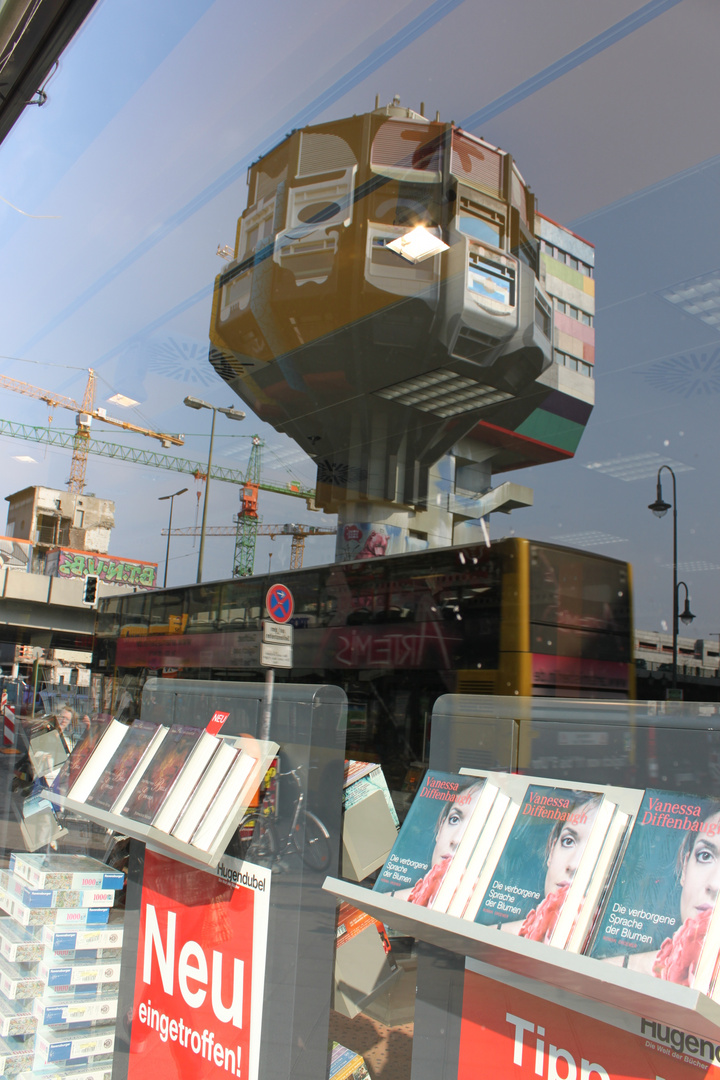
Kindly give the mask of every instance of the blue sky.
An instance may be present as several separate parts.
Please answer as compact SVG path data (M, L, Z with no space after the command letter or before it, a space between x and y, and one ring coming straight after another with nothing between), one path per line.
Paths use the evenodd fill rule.
M292 7L276 0L251 9L228 0L102 0L62 58L43 109L29 108L0 148L0 196L35 218L0 203L0 275L4 302L0 351L4 373L81 399L88 366L99 372L98 404L118 390L140 402L127 416L136 423L186 433L185 458L205 458L210 415L184 409L181 399L190 392L222 406L233 404L231 391L215 377L205 360L212 282L220 267L216 246L231 242L246 199L247 164L295 125L369 110L377 93L456 121L480 117L473 130L512 152L544 211L597 245L597 406L574 461L523 471L514 478L535 488L535 508L493 518L491 531L562 540L628 559L635 567L637 625L660 630L671 605L671 522L648 513L658 465L677 465L680 517L679 560L698 618L692 633L720 631L716 528L716 412L720 375L718 331L663 297L672 287L720 269L717 251L720 124L716 4L711 0L608 0L601 5L575 0L510 0L493 10L466 0L368 0L361 6L320 0ZM113 553L163 561L167 504L156 499L187 484L184 476L90 458L87 489L117 501ZM292 444L250 417L242 426L218 419L215 457L242 468L255 430L267 440L264 475L281 483L292 472L312 484L315 470ZM6 494L32 483L63 487L69 471L69 455L0 439ZM297 501L264 494L261 509L265 522L328 521ZM43 425L50 415L43 403L3 392L0 417ZM196 553L190 540L176 539L171 550L170 584L194 580ZM228 525L238 505L235 488L213 483L208 521ZM229 575L232 541L208 540L207 577ZM288 565L289 541L261 541L256 567ZM176 525L196 523L195 481L175 505ZM305 563L332 558L331 540L310 541ZM73 426L73 414L55 411L52 426ZM97 424L96 436L131 441Z

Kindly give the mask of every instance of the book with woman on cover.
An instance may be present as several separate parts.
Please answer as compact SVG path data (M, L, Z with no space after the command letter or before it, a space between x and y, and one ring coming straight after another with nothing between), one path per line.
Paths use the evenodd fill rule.
M399 835L374 885L374 889L422 906L432 906L461 841L467 829L487 781L484 777L465 776L437 771L428 771L406 817Z
M502 931L564 947L570 935L616 808L615 802L601 789L578 790L568 785L550 782L529 784L506 842L488 881L487 874L480 879L484 893L469 904L466 916L481 924L498 927ZM564 906L570 896L575 896L572 919L560 923ZM573 883L579 873L578 883L573 890ZM561 940L555 937L559 928Z
M709 992L717 964L720 915L717 899L720 888L720 800L672 792L647 789L613 885L607 896L588 952L592 957L679 984ZM705 972L702 985L698 984L697 974L701 966ZM714 939L710 955L704 947Z

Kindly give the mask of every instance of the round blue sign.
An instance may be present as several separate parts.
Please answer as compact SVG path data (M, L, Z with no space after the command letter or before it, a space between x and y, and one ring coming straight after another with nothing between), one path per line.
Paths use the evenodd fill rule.
M288 588L281 584L274 584L268 591L266 597L266 606L270 619L274 622L280 624L288 623L293 613L294 605L292 594Z

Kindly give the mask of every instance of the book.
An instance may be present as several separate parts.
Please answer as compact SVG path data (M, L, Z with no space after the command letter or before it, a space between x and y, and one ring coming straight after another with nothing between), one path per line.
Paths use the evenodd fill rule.
M720 888L720 800L649 788L645 793L612 886L608 891L587 951L592 957L682 985L693 985ZM709 953L703 965L705 986L708 982L707 969L713 966Z
M251 774L258 772L259 760L246 751L240 751L227 773L191 838L192 845L210 853L219 834L225 827L229 817L233 816L238 805L247 806L245 794Z
M190 843L193 835L230 769L240 754L239 749L224 741L212 758L172 831L172 836L185 843Z
M122 809L122 815L150 826L164 801L179 778L182 769L203 733L201 728L179 725L175 725L170 728L161 745L148 766L132 794Z
M374 885L374 891L389 893L422 906L432 905L482 792L485 782L484 778L470 777L431 770L426 774L388 857Z
M447 909L448 913L456 917L464 917L467 906L476 888L479 876L497 836L510 802L510 797L500 790L494 799L492 808L454 895Z
M66 760L61 766L52 783L52 790L62 796L66 796L79 778L84 767L111 723L110 718L95 717L91 720L85 733Z
M113 719L106 726L104 721L91 722L88 734L77 746L55 779L52 790L62 796L67 785L67 797L76 802L84 802L91 791L107 769L108 764L118 747L130 730L129 726Z
M42 854L12 853L10 863L10 870L17 878L21 878L34 888L45 889L82 889L119 890L123 888L125 883L125 874L96 859L80 854Z
M139 781L145 769L149 764L161 741L168 732L168 728L151 722L136 720L130 727L127 733L107 763L102 775L87 796L85 802L92 807L108 812L119 813Z
M432 906L433 910L446 912L452 901L461 879L467 870L470 859L480 837L499 791L496 785L486 779L479 798L476 802L471 818L460 841Z
M480 867L473 889L463 913L463 918L469 921L474 921L482 904L498 863L517 818L520 808L520 803L508 797L495 836L489 836L490 843L485 859Z
M589 937L592 933L603 899L614 877L614 871L619 862L620 855L624 845L632 818L630 814L618 809L608 831L598 859L596 869L592 876L576 923L571 932L565 947L568 952L580 953L584 951Z
M478 907L474 921L533 939L550 943L576 876L581 872L582 882L577 892L576 915L590 875L586 869L589 861L591 872L614 811L614 803L601 814L606 797L603 789L575 788L567 784L529 782L522 800L517 815ZM572 918L562 929L566 939L572 928Z
M223 744L222 740L204 730L199 739L166 795L152 822L153 827L167 833L171 832L192 795L204 772L214 755Z
M598 860L609 829L617 810L616 804L605 797L597 812L582 856L574 873L563 904L554 927L546 940L554 947L565 948L572 932L577 924L591 879L603 877L606 869L598 867Z

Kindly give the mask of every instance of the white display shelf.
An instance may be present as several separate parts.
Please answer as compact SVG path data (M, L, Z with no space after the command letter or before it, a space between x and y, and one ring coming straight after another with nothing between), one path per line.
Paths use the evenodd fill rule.
M178 840L169 834L125 816L106 812L82 802L78 802L53 792L48 792L46 797L54 803L107 829L142 841L151 850L204 870L215 870L231 838L247 809L247 805L240 805L234 813L227 817L211 851L207 852L192 845ZM261 755L254 779L254 785L248 794L247 803L256 792L280 747L276 742L251 740L251 745L242 737L233 741L241 748L255 754L260 746Z
M328 876L322 888L400 932L439 948L568 992L693 1034L720 1043L720 1005L697 991L533 941L411 904L406 901Z

